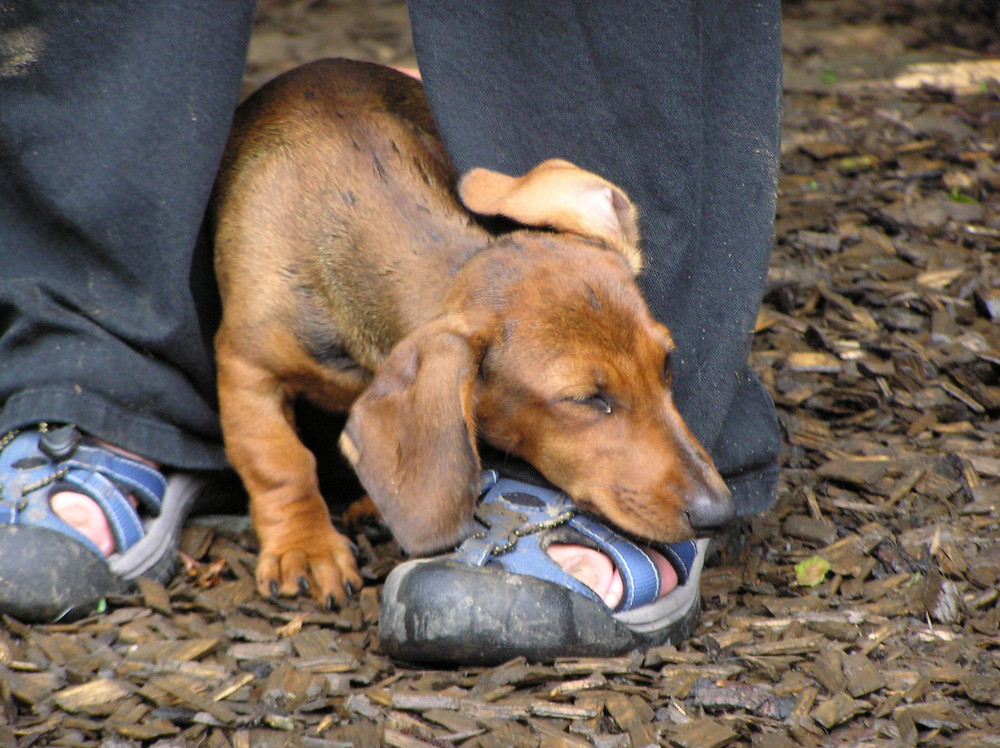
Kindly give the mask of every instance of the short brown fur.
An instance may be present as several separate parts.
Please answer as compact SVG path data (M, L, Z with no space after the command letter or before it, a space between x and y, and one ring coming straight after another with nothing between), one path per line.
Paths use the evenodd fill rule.
M221 416L228 456L245 483L261 551L256 580L261 593L297 594L308 588L318 600L339 600L362 583L347 540L334 529L318 489L314 458L297 437L291 404L300 396L333 411L351 410L340 445L390 529L407 552L424 554L453 546L468 528L480 466L476 438L524 458L584 507L638 536L667 542L692 536L686 505L694 492L728 503L725 485L673 406L663 364L674 346L668 331L651 317L633 279L640 266L635 210L621 189L563 160L549 160L519 179L476 168L459 185L437 135L419 83L386 67L328 59L297 68L261 89L239 108L213 200L217 273L225 314L216 338ZM474 220L468 209L511 219L529 227L494 236Z

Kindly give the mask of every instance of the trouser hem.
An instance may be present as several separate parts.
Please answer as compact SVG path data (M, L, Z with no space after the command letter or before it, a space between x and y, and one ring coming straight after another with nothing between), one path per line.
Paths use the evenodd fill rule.
M208 437L186 434L175 427L123 409L98 394L78 390L72 387L51 387L23 391L9 398L0 413L0 430L4 432L33 425L40 422L73 423L83 431L116 446L129 450L165 466L188 470L220 470L229 467L221 443Z

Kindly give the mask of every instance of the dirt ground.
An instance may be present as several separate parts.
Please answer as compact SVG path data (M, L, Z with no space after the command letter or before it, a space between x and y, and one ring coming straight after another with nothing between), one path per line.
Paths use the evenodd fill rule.
M407 668L381 655L376 628L378 586L399 555L393 546L357 537L368 586L341 611L324 613L309 603L263 601L252 593L253 541L244 522L202 523L186 530L182 547L193 566L167 588L145 582L138 595L109 601L108 613L73 624L29 627L7 618L0 627L0 746L67 745L96 746L616 746L1000 746L1000 545L997 541L1000 482L1000 79L998 12L989 0L798 1L785 4L786 104L774 256L751 363L775 398L784 434L783 473L777 507L753 523L747 548L704 575L704 620L691 642L619 658L442 670ZM246 92L288 67L319 57L342 55L402 66L415 66L404 4L395 0L264 0L249 53Z

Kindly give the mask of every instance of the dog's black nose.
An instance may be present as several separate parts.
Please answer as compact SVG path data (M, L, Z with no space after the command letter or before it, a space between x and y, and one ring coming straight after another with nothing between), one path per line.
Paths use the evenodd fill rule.
M714 494L710 492L699 492L689 498L686 511L689 524L696 535L700 536L713 534L723 529L734 521L736 514L735 505L728 491L724 494Z

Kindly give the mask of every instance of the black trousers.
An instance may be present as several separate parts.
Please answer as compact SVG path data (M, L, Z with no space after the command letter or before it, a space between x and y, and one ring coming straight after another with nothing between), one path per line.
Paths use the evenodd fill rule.
M199 238L202 218L238 94L254 6L250 0L216 6L181 0L111 0L81 5L55 0L0 5L0 64L0 431L42 421L67 422L167 465L194 470L224 467L216 409L211 343L218 312L208 245ZM780 99L780 17L778 0L624 0L615 3L496 0L410 0L414 37L428 95L450 154L461 171L475 165L521 174L543 158L564 157L621 185L638 206L647 266L640 281L655 313L671 327L679 347L674 394L692 429L712 454L735 494L741 515L763 510L774 500L779 436L772 403L745 363L770 253L778 156Z

